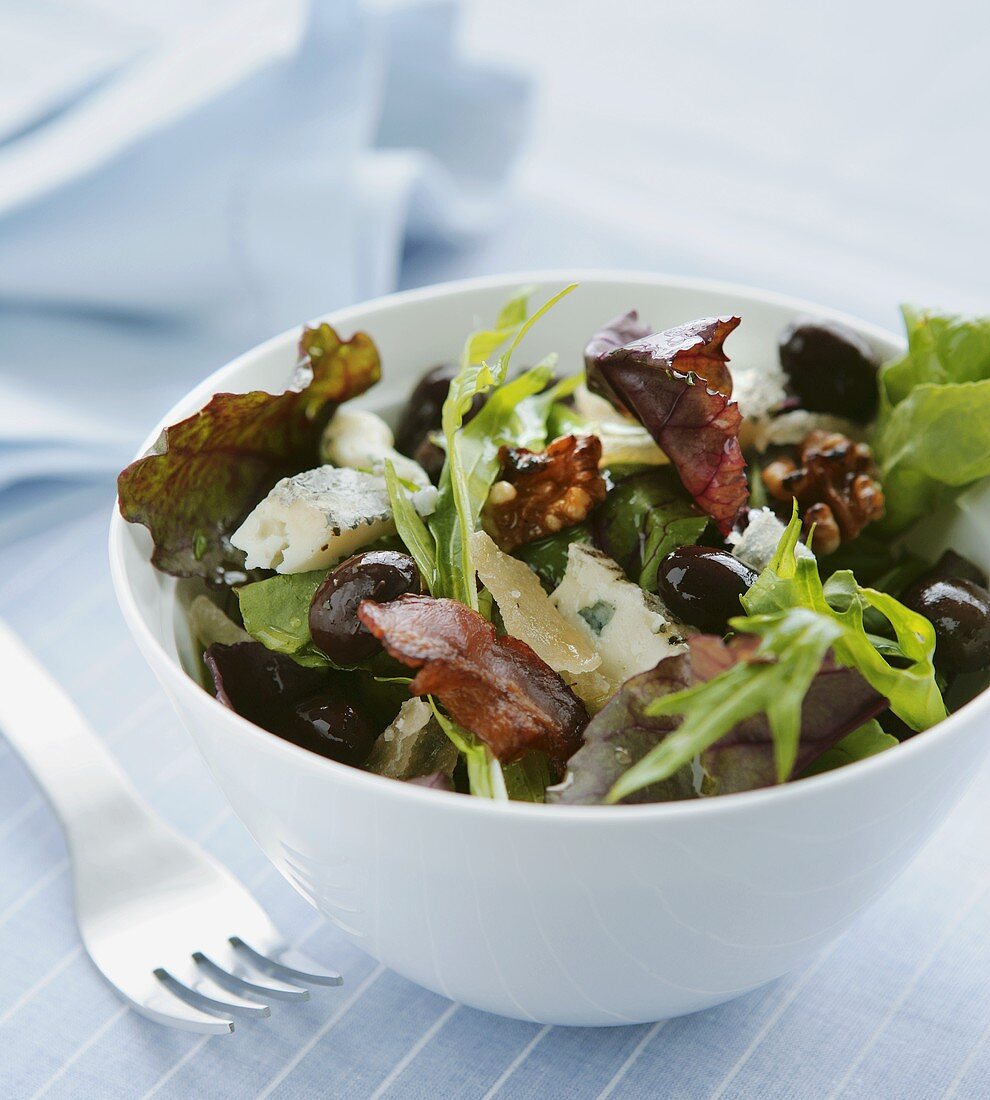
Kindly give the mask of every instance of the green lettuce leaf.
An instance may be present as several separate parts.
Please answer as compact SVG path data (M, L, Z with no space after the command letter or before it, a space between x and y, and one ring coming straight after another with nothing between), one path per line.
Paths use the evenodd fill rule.
M802 778L826 772L869 757L895 746L899 743L896 737L885 732L874 718L845 737L832 748L828 749L800 774Z
M836 571L823 586L815 559L795 555L802 528L796 508L773 559L741 601L749 616L772 614L794 608L805 608L830 619L841 628L832 649L838 663L857 670L879 693L887 698L894 713L915 731L925 730L943 719L947 713L935 677L933 662L935 635L931 623L884 592L859 586L849 570ZM871 609L880 615L894 632L900 656L907 667L895 667L887 663L867 631L863 616ZM742 619L729 622L736 629L745 629Z
M896 405L907 398L916 387L923 384L940 385L981 381L990 377L990 317L973 317L936 313L906 305L901 308L909 344L907 354L883 367L881 385L884 396L890 405Z
M360 332L344 342L328 324L304 330L300 347L302 361L294 386L279 394L256 391L244 394L217 393L200 412L165 429L153 452L129 465L118 477L119 508L125 520L148 526L155 544L151 562L162 571L181 577L200 577L214 583L241 583L244 579L244 554L231 545L229 537L253 508L280 479L319 464L318 446L323 427L341 403L360 394L380 379L380 361L372 338Z
M647 590L656 592L658 568L664 557L676 547L696 543L708 522L708 517L702 513L685 490L673 467L652 467L620 481L610 492L595 514L592 522L596 545L623 566L629 578Z
M885 531L898 533L975 481L990 475L990 318L970 318L904 309L909 345L906 355L885 367L880 374L881 404L872 442L879 466L886 500Z
M526 544L516 549L513 555L526 563L539 577L545 588L549 591L557 587L563 578L568 562L568 548L572 542L581 542L590 543L592 539L589 525L583 523L565 529L552 536Z
M245 628L252 637L270 650L292 657L296 662L307 667L326 668L333 667L329 659L314 647L309 626L309 609L317 589L327 575L327 569L294 574L281 574L239 587L236 591Z
M541 447L546 438L546 418L557 395L552 394L542 403L530 401L547 388L553 376L553 361L541 363L511 381L505 382L511 356L533 324L572 289L573 285L557 293L529 318L525 317L526 299L522 292L504 308L494 329L473 333L466 342L458 375L453 379L442 412L442 427L447 455L441 478L436 509L428 524L436 545L436 566L430 591L436 596L447 596L478 610L477 582L471 560L470 535L477 529L480 513L499 468L498 451L502 445ZM484 406L467 425L462 422L476 394L495 389ZM486 360L508 340L508 346L490 366Z

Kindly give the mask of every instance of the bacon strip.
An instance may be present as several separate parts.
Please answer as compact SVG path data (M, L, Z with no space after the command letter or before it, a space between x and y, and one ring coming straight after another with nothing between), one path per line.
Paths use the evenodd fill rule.
M498 638L491 623L459 601L416 595L405 595L385 605L363 600L358 616L394 658L419 671L410 686L411 695L435 695L457 723L483 740L501 762L518 760L527 750L536 749L562 763L580 747L582 731L589 720L583 706L561 678L524 642L511 637Z

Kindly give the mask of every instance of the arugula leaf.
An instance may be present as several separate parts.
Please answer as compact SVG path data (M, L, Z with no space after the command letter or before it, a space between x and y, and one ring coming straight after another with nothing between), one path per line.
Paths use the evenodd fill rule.
M881 370L881 405L872 443L879 464L886 502L885 530L897 533L948 499L947 489L957 491L990 474L990 317L974 318L918 311L903 307L909 345L906 355Z
M497 328L474 333L466 341L458 375L452 380L442 412L442 427L447 453L436 508L428 523L437 547L432 594L450 597L478 610L477 584L471 561L469 537L477 527L480 513L499 468L498 453L500 445L540 445L545 438L546 417L555 398L549 397L543 406L525 402L545 389L552 378L552 363L544 362L505 384L511 356L533 324L574 288L574 283L552 297L526 320L524 295L521 291L502 311ZM469 425L462 421L475 396L498 387ZM490 367L486 360L497 348L508 341L508 346Z
M841 767L853 762L864 759L893 747L899 743L896 737L885 732L874 718L846 736L833 747L827 750L802 772L799 778L805 778Z
M667 779L743 721L765 713L773 736L777 781L784 782L794 769L801 732L801 708L807 692L828 651L842 631L823 616L797 608L774 615L759 616L736 622L737 629L751 630L763 639L750 660L739 661L711 680L654 700L645 710L652 717L681 715L681 724L640 761L621 776L606 798L614 803L642 787Z
M850 732L885 708L886 700L875 692L856 671L839 666L828 653L840 628L827 618L799 607L776 614L741 620L755 636L739 636L727 644L713 635L695 635L689 639L689 653L664 660L654 669L632 679L590 723L585 733L585 745L610 740L613 760L601 752L594 763L599 775L582 776L579 770L593 762L582 760L583 748L569 763L578 797L600 788L604 775L614 776L619 751L634 764L613 782L605 801L632 801L718 795L766 786L788 779ZM627 728L612 729L623 700L634 695L632 739Z
M741 601L749 616L771 614L793 608L806 608L835 621L842 629L832 648L838 663L857 670L879 693L887 697L895 714L914 730L924 730L942 720L947 713L935 677L933 662L935 635L931 623L886 593L859 586L849 570L836 571L823 587L815 559L795 555L802 528L796 505L793 516L780 541L773 559ZM908 662L906 668L895 668L888 664L869 637L864 624L864 615L871 607L892 626L901 656ZM735 624L746 620L733 620L729 623L737 629L746 629Z
M697 543L709 520L691 500L672 467L652 467L621 481L610 491L591 521L596 545L621 564L629 577L647 590L656 592L659 565L667 554L676 547Z
M252 509L280 479L319 464L318 446L323 427L341 403L360 394L378 381L380 373L379 355L370 337L360 332L345 341L327 324L303 331L300 347L302 361L292 388L278 394L256 391L245 394L217 393L202 410L165 430L153 452L129 465L118 477L119 508L124 519L148 526L154 541L153 564L161 571L180 577L198 576L214 583L241 583L244 579L244 554L231 545L229 537Z
M552 779L549 760L546 755L537 751L530 751L518 761L502 766L502 771L507 794L510 800L544 803L546 790Z
M468 775L470 793L475 796L505 801L509 798L501 765L488 748L473 734L457 724L440 710L432 697L427 697L437 720L446 735L465 759Z
M237 588L236 591L245 628L250 635L269 650L292 657L298 664L315 668L332 668L332 662L313 645L309 625L309 609L317 589L329 572L324 569L294 574L281 574Z
M423 581L431 588L436 571L436 549L434 539L423 520L412 505L408 492L397 476L392 462L386 461L385 480L392 512L398 534L416 563Z

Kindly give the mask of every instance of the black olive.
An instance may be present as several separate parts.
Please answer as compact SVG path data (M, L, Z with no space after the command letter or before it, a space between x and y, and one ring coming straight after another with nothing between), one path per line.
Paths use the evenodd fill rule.
M435 485L439 485L441 475L446 458L446 451L436 443L427 435L414 451L411 456L425 471Z
M412 458L429 433L440 430L442 408L448 393L450 383L459 371L457 363L443 363L432 368L424 374L412 392L401 415L395 434L395 446L402 453ZM464 418L465 424L480 410L485 400L485 395L477 395Z
M960 579L970 581L984 588L988 588L988 578L987 573L970 560L952 550L946 550L932 568L923 576L925 581Z
M757 579L758 574L747 565L726 551L706 546L688 545L674 550L661 562L658 573L658 594L674 617L705 632L722 634L726 631L728 618L744 614L739 599Z
M940 671L948 673L967 673L990 669L990 591L963 577L919 582L902 597L903 603L929 620L935 629L936 641L935 662Z
M810 411L833 414L860 423L872 421L878 409L877 357L866 341L851 329L832 321L818 321L805 317L799 317L781 333L779 348L781 366L788 376L791 389L800 401L802 407Z
M332 693L321 693L297 703L294 709L283 721L280 732L285 739L319 754L349 765L360 766L367 759L378 732L367 716L352 703Z
M360 603L366 599L381 603L392 601L402 594L421 591L421 580L418 570L411 556L392 550L377 550L358 554L346 560L331 571L317 590L310 606L309 619L310 633L317 648L338 665L354 666L372 657L381 650L381 645L360 621L357 614Z

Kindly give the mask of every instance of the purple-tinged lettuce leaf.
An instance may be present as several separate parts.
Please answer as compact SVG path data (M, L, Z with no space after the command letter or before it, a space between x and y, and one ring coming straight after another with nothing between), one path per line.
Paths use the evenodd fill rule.
M777 624L759 624L779 653L768 651L760 637L738 636L728 644L715 635L692 635L688 652L662 660L655 668L628 680L586 727L583 746L569 761L564 783L550 792L554 801L577 804L607 801L647 802L726 794L773 785L780 780L782 755L787 779L800 773L821 755L886 707L886 701L853 670L836 665L827 648L833 632L825 619L815 622L808 613L785 613ZM788 740L787 719L793 723L793 740Z
M567 804L594 804L603 802L617 780L677 727L677 719L668 716L652 717L647 712L647 706L660 696L682 690L696 682L689 654L684 653L663 659L655 668L630 678L591 720L584 733L583 746L569 759L563 783L547 790L547 802ZM636 790L622 801L629 803L639 803L680 800L695 797L690 765L667 779Z
M800 736L789 778L800 774L823 754L842 742L847 735L884 710L887 702L854 670L838 665L830 653L826 655L804 696L800 711ZM705 794L724 794L770 786L778 781L775 758L775 741L768 717L764 712L741 722L700 755L700 764L704 773L703 788ZM714 666L722 662L722 671L731 666L732 660L750 660L758 647L758 639L747 637L727 646L718 638L707 636L702 644L711 651L709 659Z
M118 478L119 506L124 519L148 526L154 541L153 564L160 570L181 577L199 576L214 583L244 581L244 556L228 539L255 505L283 478L319 464L318 445L322 429L339 404L365 391L380 378L380 359L371 338L361 332L344 342L328 324L303 331L300 347L302 361L290 388L279 394L256 391L244 394L217 393L200 412L166 429L151 453L129 465Z
M742 418L735 402L731 400L732 385L722 344L740 321L735 317L702 319L608 350L587 365L588 388L635 415L670 459L695 503L713 519L723 534L727 534L748 498L745 465L738 438Z
M618 316L612 320L593 336L586 345L584 354L586 369L590 374L600 358L615 349L649 336L652 330L650 326L639 320L637 311L633 310Z

